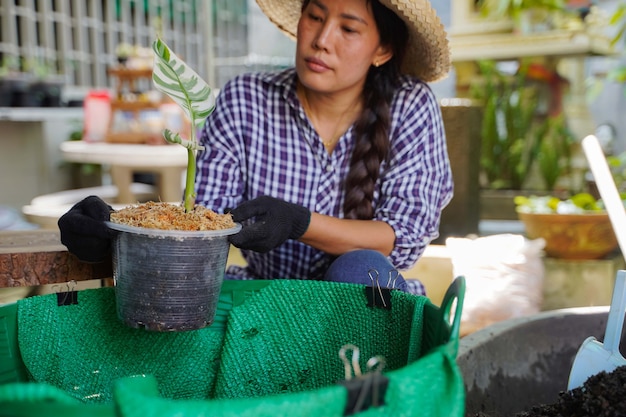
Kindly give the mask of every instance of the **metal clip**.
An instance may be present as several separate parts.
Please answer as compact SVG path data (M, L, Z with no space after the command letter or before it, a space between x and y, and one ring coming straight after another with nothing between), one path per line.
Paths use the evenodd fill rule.
M344 365L344 370L345 380L351 380L353 376L358 377L362 376L360 367L359 362L359 348L352 344L347 344L342 347L339 351L339 356L342 361ZM347 357L346 351L351 351L352 355L351 362Z
M367 361L367 373L362 375L359 363L359 348L351 344L347 344L340 349L339 355L344 365L345 375L345 380L340 383L347 389L348 393L344 415L347 416L363 411L371 407L377 407L383 404L384 398L389 381L390 380L381 374L386 362L382 356L374 356ZM352 354L351 360L348 360L346 352L351 350Z
M57 298L57 305L62 306L73 305L78 304L78 293L75 288L76 288L76 280L72 280L66 283L66 291L60 291L56 292ZM52 291L56 291L55 286L58 290L60 285L56 285L52 286Z
M380 296L380 300L382 301L383 307L386 307L386 301L383 295L382 289L380 285L379 278L379 272L375 268L371 268L368 270L368 274L372 283L372 288L377 289ZM373 302L374 307L376 304L376 300L374 297ZM375 279L374 277L375 274Z
M368 271L368 275L372 284L373 285L365 287L365 294L368 301L368 307L379 307L389 309L391 308L391 293L389 288L380 286L380 276L378 270L374 268L370 268ZM388 282L391 282L391 271L390 276ZM392 281L395 283L397 277Z
M396 283L400 275L400 273L396 270L398 269L392 269L389 271L389 275L387 284L387 288L394 289L396 288Z

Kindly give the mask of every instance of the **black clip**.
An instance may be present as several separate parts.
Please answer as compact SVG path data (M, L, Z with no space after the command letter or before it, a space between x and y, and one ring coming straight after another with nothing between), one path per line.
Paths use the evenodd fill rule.
M367 307L379 307L387 309L391 309L391 289L395 288L395 285L399 274L396 269L389 271L388 281L386 287L381 287L378 270L374 268L370 268L368 272L369 277L372 284L371 286L366 286L364 291L368 302ZM395 271L395 277L393 276Z
M358 361L359 355L359 349L353 345L346 345L340 349L339 355L344 363L345 371L345 380L339 382L339 384L345 387L347 391L346 405L344 411L344 416L352 415L368 409L371 407L378 407L384 404L384 400L389 381L390 380L381 373L386 361L382 357L376 356L369 359L367 363L368 372L364 375L361 372ZM352 362L348 361L346 354L346 350L352 350ZM352 372L354 372L354 379L352 373Z
M65 306L78 304L78 291L75 290L76 282L73 280L67 283L67 291L59 292L56 293L57 297L57 306Z

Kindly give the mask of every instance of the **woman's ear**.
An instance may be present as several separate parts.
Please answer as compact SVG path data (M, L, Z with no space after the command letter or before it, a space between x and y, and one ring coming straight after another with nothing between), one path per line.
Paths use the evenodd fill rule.
M391 47L382 45L378 47L378 48L373 58L372 66L378 67L384 64L390 60L393 56L393 52Z

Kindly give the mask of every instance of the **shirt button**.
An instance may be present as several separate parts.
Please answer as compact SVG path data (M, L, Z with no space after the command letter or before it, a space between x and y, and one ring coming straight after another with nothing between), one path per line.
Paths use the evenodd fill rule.
M332 164L328 164L326 167L326 171L330 173L330 171L331 173L333 169Z

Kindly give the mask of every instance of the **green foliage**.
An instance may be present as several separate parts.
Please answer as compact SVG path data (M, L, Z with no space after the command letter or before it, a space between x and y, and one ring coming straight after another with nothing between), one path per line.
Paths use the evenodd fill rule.
M17 57L5 54L2 60L2 64L0 67L0 77L4 77L11 74L18 73L20 69L20 65L19 60Z
M128 58L132 55L134 51L134 47L132 45L128 43L123 42L119 44L118 45L115 49L116 56L119 58Z
M508 17L516 19L522 11L534 8L549 10L565 10L565 0L479 0L478 4L481 14L485 17L500 19Z
M531 213L548 213L577 214L587 212L595 212L605 210L601 201L597 200L590 193L578 193L567 199L562 200L554 196L515 196L514 201L517 211Z
M622 197L622 199L626 200L626 152L619 153L621 154L607 156L607 163L609 166L611 173L616 186Z
M152 78L156 89L165 94L180 106L191 123L190 136L189 140L182 138L179 133L171 132L168 128L162 133L168 142L182 145L187 149L188 163L187 167L184 203L186 212L191 211L195 204L195 177L196 167L195 152L203 148L197 144L196 129L202 126L207 117L211 114L215 107L215 100L210 87L205 81L182 60L174 54L162 40L158 39L153 42L153 50L155 58Z
M539 150L536 156L539 169L547 190L554 190L557 181L562 175L570 173L571 167L571 146L575 141L575 137L566 126L564 117L562 115L555 117L548 117L538 129L536 135L536 141L539 145Z
M617 27L617 31L612 40L610 45L615 46L620 40L624 39L624 35L626 34L626 3L620 2L613 14L611 16L609 24Z
M596 199L592 195L588 193L579 193L572 196L570 199L575 206L580 208L586 211L598 211L603 209Z
M484 106L481 130L482 143L480 164L486 187L493 189L522 189L532 169L536 164L547 190L553 190L558 179L570 171L571 160L570 147L575 139L568 129L562 115L553 117L541 117L536 114L538 99L537 87L527 82L528 65L523 62L515 75L506 75L498 70L496 61L478 61L481 79L473 84L471 93L474 98L483 102Z
M495 61L479 61L478 65L483 76L483 83L472 85L474 98L482 100L484 104L482 127L482 143L480 164L490 188L501 189L520 189L530 169L533 160L538 151L535 139L530 133L534 112L537 102L536 91L532 88L525 85L526 68L522 67L515 76L508 76L498 71Z
M625 44L619 45L621 41L626 41L626 3L621 1L609 19L609 25L616 27L616 31L610 43L611 47L616 48L616 51L623 54ZM626 84L626 65L619 63L616 66L608 70L606 74L606 81L621 84ZM596 100L606 86L605 79L596 79L592 78L587 81L587 99L590 101ZM626 96L626 89L623 91Z
M613 26L617 26L617 30L611 41L611 46L615 47L621 41L626 39L626 3L620 1L620 3L612 15L609 22ZM608 80L613 82L622 83L626 82L626 67L622 63L608 72L607 77ZM622 45L623 50L624 45Z

